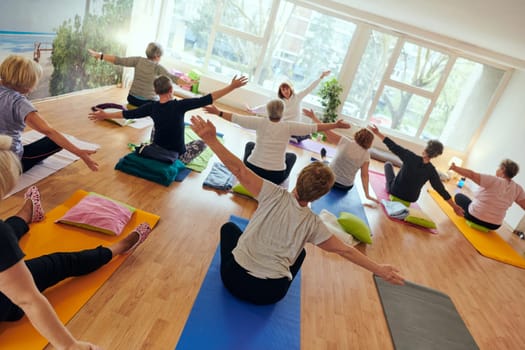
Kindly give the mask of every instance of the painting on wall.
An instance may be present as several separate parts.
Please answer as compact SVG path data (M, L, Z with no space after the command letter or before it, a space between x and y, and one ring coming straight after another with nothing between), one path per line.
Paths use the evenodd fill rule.
M125 55L127 44L118 38L127 37L121 33L128 33L133 4L133 0L86 0L85 3L57 0L45 2L47 7L33 10L49 13L36 20L27 14L28 1L8 1L2 7L6 10L0 18L0 61L13 54L25 56L39 63L43 69L43 75L37 86L29 95L29 99L39 99L101 86L119 84L122 79L122 68L108 63L102 64L88 55L88 48L121 56Z

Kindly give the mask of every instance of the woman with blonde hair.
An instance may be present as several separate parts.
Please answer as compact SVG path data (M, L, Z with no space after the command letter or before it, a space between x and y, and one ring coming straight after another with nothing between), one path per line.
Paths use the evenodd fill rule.
M147 238L151 228L146 224L141 224L124 239L108 247L101 246L77 252L59 253L54 253L24 261L24 254L18 243L19 239L28 232L30 223L43 220L45 214L40 203L40 195L37 188L33 186L27 191L22 208L14 215L4 221L0 219L0 322L16 321L22 318L25 314L33 325L55 348L63 350L101 349L93 344L76 340L59 319L48 300L40 293L46 289L69 277L83 275L96 270L107 263L116 255L130 253ZM0 135L0 198L4 197L11 190L18 180L21 173L21 165L16 155L10 150L12 141L11 137L4 135Z
M15 55L9 55L0 66L0 134L10 135L13 140L11 149L21 161L24 173L40 162L63 149L67 150L81 158L88 167L94 171L98 170L98 165L90 156L97 151L81 149L74 145L61 133L52 127L38 112L26 95L35 88L42 74L42 69L39 64L26 57ZM21 134L27 125L32 128L46 136L28 145L22 145Z
M366 128L362 128L355 133L353 140L345 136L336 133L330 130L325 132L328 142L338 145L333 159L329 164L334 173L336 178L334 187L346 191L353 189L356 174L360 169L361 182L366 198L374 202L379 203L378 199L373 197L369 194L369 173L370 155L369 150L372 145L375 136ZM315 122L320 122L313 111L304 109L303 113ZM322 154L323 159L325 154Z
M296 161L297 157L294 153L286 152L289 138L293 135L300 135L309 134L316 131L324 131L336 128L350 128L349 124L341 120L334 123L305 123L290 121L282 121L284 109L284 103L280 100L276 99L268 102L266 106L268 117L242 116L219 110L214 105L203 108L209 113L217 115L227 120L246 128L256 130L256 142L248 142L245 147L244 162L250 169L263 178L268 180L276 184L280 184L288 178L292 168Z
M346 245L331 233L318 216L311 211L308 204L326 194L333 185L334 175L328 166L320 162L314 162L305 167L299 174L295 187L291 192L260 177L253 172L217 139L214 125L198 116L192 116L191 127L208 145L245 188L258 199L258 206L244 232L233 223L225 223L220 229L221 277L224 285L234 296L255 304L274 304L285 296L291 284L301 267L306 255L305 244L309 242L326 251L336 253L348 260L371 271L391 283L403 284L404 280L393 266L377 264L353 247Z

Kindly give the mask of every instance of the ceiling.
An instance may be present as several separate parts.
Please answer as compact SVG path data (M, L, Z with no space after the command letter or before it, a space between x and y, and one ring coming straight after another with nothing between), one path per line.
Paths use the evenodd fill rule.
M505 61L525 70L525 0L519 0L427 0L333 0L334 3L347 6L353 9L382 17L388 21L398 22L419 28L427 32L434 33L473 45L508 57ZM375 16L370 16L370 19L374 20Z

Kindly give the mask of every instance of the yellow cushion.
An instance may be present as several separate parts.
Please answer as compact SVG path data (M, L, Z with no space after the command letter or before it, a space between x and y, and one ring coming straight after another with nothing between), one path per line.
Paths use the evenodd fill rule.
M405 217L404 221L420 226L433 229L437 227L435 223L424 213L421 210L413 208L409 208L409 216Z
M399 202L406 206L406 207L410 207L410 205L411 203L402 199L399 198L391 194L390 193L389 198L392 202L393 201Z
M371 244L372 242L370 229L366 223L362 219L355 215L347 212L341 212L338 219L339 224L343 227L344 230L358 240L364 243Z
M247 196L251 198L255 198L254 197L241 183L238 183L232 187L232 191L235 193Z

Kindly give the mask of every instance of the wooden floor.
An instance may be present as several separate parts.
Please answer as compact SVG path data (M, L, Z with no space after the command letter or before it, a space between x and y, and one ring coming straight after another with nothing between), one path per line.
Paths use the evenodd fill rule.
M255 208L254 202L231 195L203 189L202 184L209 168L202 173L192 172L185 181L166 187L116 171L114 167L119 158L128 153L127 142L142 142L149 134L149 129L139 130L129 127L121 127L105 122L91 122L87 117L90 106L104 102L125 102L126 89L105 88L36 103L39 110L57 129L87 141L100 144L101 148L94 157L100 164L100 172L91 172L80 160L38 183L45 208L50 209L61 203L78 189L98 192L162 216L160 222L148 240L132 255L67 325L77 338L94 341L105 349L173 349L176 345L218 243L218 230L231 214L249 217ZM418 203L438 224L439 234L435 235L390 221L379 208L365 208L374 234L374 244L359 248L375 261L396 264L408 280L437 289L449 295L481 349L525 349L525 270L488 259L478 254L425 192ZM328 254L313 246L307 246L307 257L302 270L302 288L301 349L393 349L392 343L371 273L353 265L338 256ZM255 135L219 119L216 124L219 131L225 133L225 144L238 155L242 155L245 142ZM13 214L23 201L23 194L19 193L1 202L0 217ZM290 180L292 188L298 170L308 163L311 153L289 146L299 156ZM525 242L503 229L499 232L522 254L525 250ZM381 170L381 164L373 162L372 167Z

